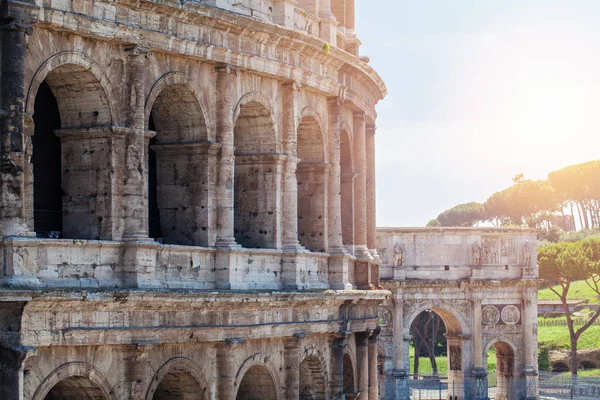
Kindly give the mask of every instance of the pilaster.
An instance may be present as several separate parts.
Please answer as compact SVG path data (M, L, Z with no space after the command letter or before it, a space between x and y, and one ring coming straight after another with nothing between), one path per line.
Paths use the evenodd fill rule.
M130 99L127 103L131 105L127 124L131 130L126 139L125 161L124 165L123 208L122 215L124 227L123 234L123 240L132 242L143 241L148 241L148 202L147 183L148 179L147 172L147 145L145 137L145 86L144 82L145 62L150 49L135 45L125 46L128 57L127 79Z
M368 340L368 369L368 400L379 400L379 389L378 356L378 341L380 330L378 329L373 332L373 333Z
M284 397L287 399L298 399L300 395L300 366L302 354L302 347L303 341L309 336L302 333L296 333L293 337L284 339L284 352L285 378Z
M357 366L356 366L358 382L358 391L361 398L367 398L369 391L368 392L369 382L369 353L368 348L369 338L373 331L367 331L365 332L361 332L355 333L356 349L356 360Z
M27 211L25 162L26 164L24 135L25 127L25 60L27 41L26 36L32 34L33 29L26 21L14 19L0 26L0 35L2 55L1 59L0 90L1 94L0 101L1 151L2 155L0 173L0 191L2 195L0 201L0 235L5 236L12 235L33 236L32 218L26 215Z
M235 360L235 352L238 351L243 341L242 339L228 339L223 342L218 344L217 351L217 394L216 398L220 400L236 400L235 380L237 371L237 366Z
M331 165L329 172L328 215L328 239L330 259L328 272L330 287L336 290L351 290L352 286L349 282L348 263L350 256L345 250L343 246L342 234L341 211L340 146L340 101L339 97L328 97L329 131L328 135L329 153L329 161Z
M225 64L215 66L217 95L216 120L217 139L221 146L217 182L217 233L216 246L223 248L239 248L235 241L234 234L234 213L233 209L234 199L234 171L235 167L234 144L234 127L233 114L236 103L236 70L230 66Z
M344 346L349 333L350 332L343 331L331 337L330 341L331 351L331 367L329 376L330 380L330 389L332 400L340 400L344 399L343 388L343 368Z

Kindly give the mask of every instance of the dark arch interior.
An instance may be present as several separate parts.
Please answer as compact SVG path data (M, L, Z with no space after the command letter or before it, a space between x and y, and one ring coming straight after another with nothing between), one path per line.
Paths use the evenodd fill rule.
M200 105L194 93L185 85L172 85L163 89L155 99L148 122L148 129L156 132L156 136L150 140L148 152L148 194L149 234L153 239L162 238L165 244L192 245L208 245L206 220L208 212L206 193L207 149L207 129Z
M457 349L450 349L445 336L448 330L445 319L434 310L425 310L417 315L411 325L411 332L412 336L411 345L414 349L414 358L410 366L412 374L438 374L440 367L437 363L435 357L448 355L448 360L450 369L460 370L460 360L457 359ZM451 357L450 351L454 352Z
M250 368L246 373L240 384L236 398L236 400L276 400L276 389L272 378L266 368L257 365Z
M297 149L299 161L296 174L297 180L298 233L298 239L301 245L311 251L326 252L325 227L326 187L326 176L325 157L322 133L316 120L310 116L302 119L298 131Z
M157 162L156 153L152 148L156 143L156 138L154 137L149 141L148 158L148 194L149 216L149 237L155 239L164 237L162 231L160 220L160 214L158 206L157 185L158 185L157 178ZM156 130L154 122L154 116L151 112L149 119L149 123L148 126L149 130L154 131Z
M184 370L174 370L168 374L162 379L153 396L153 400L206 400L206 396L205 389L203 390L197 380L188 372Z
M597 368L596 364L594 362L586 361L582 361L580 364L580 369L586 370L595 369Z
M47 82L43 81L39 87L35 100L33 118L35 126L32 141L33 152L31 160L33 167L34 180L33 184L34 198L34 229L40 237L48 237L51 232L62 232L62 200L61 177L61 146L59 138L53 132L61 127L60 114L57 101Z
M277 201L274 188L280 184L277 173L276 142L275 129L269 110L259 102L251 102L242 106L234 128L235 169L234 174L234 234L236 242L247 248L277 248Z
M61 381L54 386L46 396L44 400L106 400L106 398L100 389L86 378L82 377L70 377Z
M570 370L566 363L559 363L552 364L552 372L567 372Z
M320 400L326 398L325 379L323 368L320 361L317 357L311 356L302 361L300 365L300 400Z
M350 357L348 354L344 354L343 363L343 389L345 394L351 394L355 393L355 389L354 372L353 365Z

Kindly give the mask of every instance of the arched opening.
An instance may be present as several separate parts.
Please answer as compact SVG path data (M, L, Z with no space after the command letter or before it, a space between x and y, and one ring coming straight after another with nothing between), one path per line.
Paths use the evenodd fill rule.
M487 360L488 378L488 397L491 399L502 400L513 399L512 393L513 379L515 372L515 357L514 352L511 346L504 342L497 342L490 347L486 356Z
M112 121L108 97L99 79L87 68L79 65L67 64L58 67L48 73L45 79L38 87L34 103L34 134L32 140L34 227L39 236L87 239L110 239L112 235L112 190L112 175L105 172L111 171L111 151L109 127ZM91 135L89 129L95 129Z
M206 388L203 389L194 376L186 370L175 368L165 376L163 378L156 389L152 398L154 400L207 400L206 392Z
M300 161L297 168L298 199L298 237L300 244L311 251L326 252L326 240L327 236L326 225L326 191L327 165L325 161L325 152L322 133L318 123L313 117L304 117L301 122L298 129L298 141L297 150Z
M343 358L343 389L344 393L348 398L352 398L352 396L357 394L356 393L355 376L353 364L350 356L346 353Z
M257 399L264 400L277 400L276 392L276 388L273 380L268 370L264 367L259 365L255 365L248 370L244 376L240 384L236 398L238 400L253 400Z
M102 390L89 380L83 377L73 376L62 380L53 387L44 398L46 400L107 400Z
M305 358L300 365L300 386L299 390L300 396L299 395L300 400L323 400L327 398L325 379L325 373L322 365L319 359L314 356L310 356Z
M209 224L208 189L210 185L208 173L208 165L210 145L207 141L207 129L199 103L193 92L184 85L175 84L169 86L162 90L153 103L148 124L148 129L156 131L156 135L150 142L148 155L149 231L151 237L157 239L163 238L165 244L194 245L209 245Z
M582 361L580 364L580 370L589 370L596 369L597 367L595 363L590 361Z
M32 138L33 153L31 160L33 165L34 183L34 229L39 237L55 237L57 232L62 232L62 205L61 172L61 147L59 138L53 132L61 127L60 114L55 96L47 83L43 81L39 87L35 101L33 118L34 122L34 134Z
M460 399L465 397L465 390L468 390L465 380L464 373L462 325L458 318L452 311L432 304L432 308L422 309L410 318L410 332L413 338L405 353L405 358L410 360L411 379L409 383L414 395L424 397L433 396L437 398L440 394L445 398L456 396Z
M350 252L354 254L354 180L357 176L353 166L352 147L348 132L342 130L340 141L340 158L341 199L342 233L343 243Z
M277 248L278 242L279 201L281 193L281 158L275 154L276 150L275 131L270 112L265 106L257 102L251 102L241 106L234 130L235 163L234 182L234 234L236 242L247 248Z
M566 372L570 371L570 370L569 366L565 363L559 362L552 364L552 372L563 373L561 372Z

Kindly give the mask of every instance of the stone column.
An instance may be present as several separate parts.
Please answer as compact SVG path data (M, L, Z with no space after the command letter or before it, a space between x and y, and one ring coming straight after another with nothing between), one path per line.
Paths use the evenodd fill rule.
M284 354L285 376L284 398L289 399L298 399L300 395L300 366L302 354L302 341L309 335L303 334L295 334L293 337L284 339Z
M344 0L346 4L345 9L345 20L346 34L351 33L354 31L355 27L355 0Z
M371 260L372 258L367 248L367 170L366 147L366 123L365 114L361 112L354 114L354 152L355 168L358 174L355 181L354 194L354 210L355 232L354 236L355 254L359 259L366 259Z
M215 67L217 95L216 122L217 140L221 145L220 158L218 167L217 190L218 201L217 206L217 234L216 247L237 247L234 236L234 213L233 209L234 199L234 171L235 167L234 144L234 127L233 114L236 103L236 70L227 65L219 65Z
M472 298L473 310L473 333L472 337L473 341L473 364L472 377L474 381L474 393L473 393L475 400L485 400L487 397L487 369L483 363L482 325L481 312L481 307L482 299L478 297Z
M395 394L395 398L401 400L409 400L408 379L408 370L405 366L405 363L409 360L405 360L405 350L403 310L403 300L397 288L393 293L394 305L394 311L393 326L395 349L394 364Z
M375 136L376 128L374 124L368 124L366 127L366 165L367 175L366 189L367 197L366 201L367 217L367 246L373 257L378 261L376 237L376 183L375 152Z
M24 173L26 160L24 159L25 147L24 133L25 127L25 62L27 41L25 35L31 35L33 31L32 27L21 20L14 20L0 27L0 35L2 56L0 88L1 95L0 100L1 152L2 156L0 172L0 192L3 194L0 199L0 236L16 235L33 236L33 217L26 215L26 211L32 213L32 207L27 207L27 203L34 200L25 198L27 178Z
M283 133L282 131L284 152L287 158L284 166L283 211L283 229L282 242L284 250L290 250L294 251L303 250L299 243L298 236L298 192L296 172L298 163L297 154L297 118L298 96L298 87L294 82L286 83L281 86L283 103L282 122Z
M331 353L330 387L332 400L339 400L343 399L343 367L344 345L347 335L345 332L343 332L334 336L330 339Z
M328 98L329 129L328 136L330 169L329 174L328 205L328 249L330 256L328 273L329 283L331 288L337 290L351 290L353 286L349 283L348 264L349 255L344 249L342 237L341 208L340 156L340 100L337 96Z
M355 333L356 351L356 366L358 378L358 385L359 399L368 399L369 375L369 363L368 340L371 335L371 331L366 332L361 332Z
M368 390L368 400L379 400L379 392L378 349L378 341L380 330L375 330L369 339L368 344L368 354L369 362L368 373L369 377Z
M128 124L131 131L126 138L126 149L124 170L123 205L122 217L124 226L123 241L139 241L148 239L148 219L147 164L146 160L147 148L145 137L145 91L144 78L145 60L150 50L136 45L124 47L128 54L128 72L127 77L129 88L130 101L126 102L130 105Z
M240 339L228 339L224 342L219 344L217 348L217 394L215 397L221 400L236 400L235 380L238 366L236 365L235 358L235 352L240 350L238 349L244 341Z
M524 392L526 399L535 399L538 395L538 379L537 356L537 289L535 286L526 288L523 294L523 306L522 325L524 340L524 368L523 373L526 386Z

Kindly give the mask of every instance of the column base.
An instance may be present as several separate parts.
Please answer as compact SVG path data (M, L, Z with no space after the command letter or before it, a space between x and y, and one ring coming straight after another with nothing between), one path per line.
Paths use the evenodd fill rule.
M226 249L237 250L242 248L242 246L236 242L234 237L217 237L216 241L215 246L218 249Z
M374 260L369 249L365 246L361 245L359 246L355 246L354 249L354 253L358 260L365 261L372 261Z
M410 398L409 379L409 375L405 369L395 369L393 372L393 376L395 380L395 395L396 393L395 400L409 400Z
M352 256L342 247L330 249L329 254L330 254L328 270L328 279L329 285L332 290L353 290L353 286L349 281L349 260Z
M523 375L525 387L523 388L524 400L535 400L539 399L538 376L539 375L537 370L533 365L524 367L522 375Z
M486 369L482 368L474 368L472 372L472 376L474 380L474 391L473 395L475 400L488 400L488 383L487 378L488 374Z

